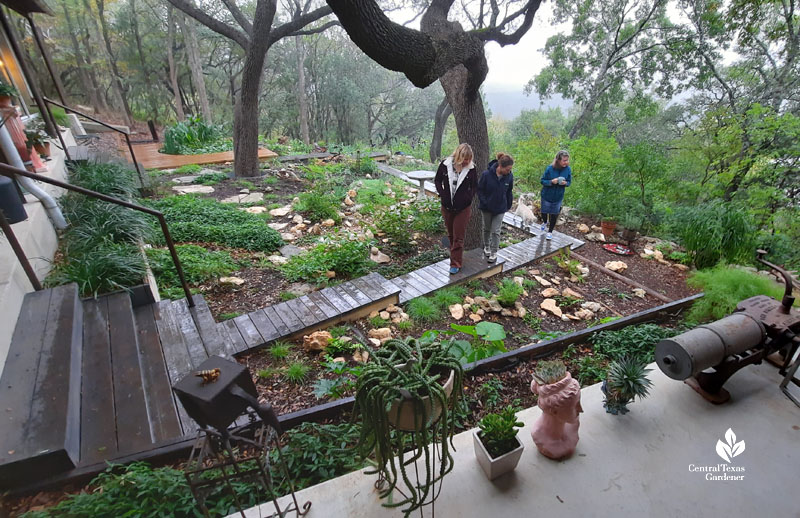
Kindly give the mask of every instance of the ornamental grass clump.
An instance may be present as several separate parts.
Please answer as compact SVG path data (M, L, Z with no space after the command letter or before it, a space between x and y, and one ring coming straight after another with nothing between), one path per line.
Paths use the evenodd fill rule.
M435 499L438 493L433 486L452 470L451 440L456 426L456 409L460 403L463 373L460 363L451 356L437 339L438 334L427 332L421 339L389 340L378 351L370 351L371 361L365 365L356 385L355 414L360 417L363 426L358 448L362 456L367 457L374 454L375 469L368 474L378 473L384 482L379 489L380 498L388 498L397 487L402 497L382 504L387 507L401 507L406 516ZM399 407L399 414L410 405L414 412L415 430L405 430L395 427L390 417L392 405ZM443 385L453 372L453 390L449 397Z

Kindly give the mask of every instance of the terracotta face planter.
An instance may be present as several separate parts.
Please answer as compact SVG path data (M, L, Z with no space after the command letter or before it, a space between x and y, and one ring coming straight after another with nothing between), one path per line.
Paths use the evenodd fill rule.
M12 97L7 95L3 95L1 96L0 97L0 108L7 108L12 106Z
M570 373L566 373L565 377L555 383L540 385L534 379L531 384L532 393L538 394L538 405L541 409L542 413L538 420L534 423L531 435L540 453L551 459L560 459L568 457L574 453L578 440L579 414L583 411L580 402L581 393L579 383L571 377Z
M43 144L37 144L33 146L36 151L39 155L45 156L49 156L50 154L50 142L46 142Z

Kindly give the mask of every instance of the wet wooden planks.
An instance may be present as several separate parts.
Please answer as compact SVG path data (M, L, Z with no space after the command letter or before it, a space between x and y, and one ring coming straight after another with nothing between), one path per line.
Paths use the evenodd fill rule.
M540 224L537 223L530 226L524 225L519 217L514 216L514 214L507 212L502 219L504 223L527 232L538 238L545 240L546 231L541 231ZM557 242L557 248L563 248L564 244L569 244L570 248L574 250L584 245L584 241L572 237L557 231L553 231L553 241Z

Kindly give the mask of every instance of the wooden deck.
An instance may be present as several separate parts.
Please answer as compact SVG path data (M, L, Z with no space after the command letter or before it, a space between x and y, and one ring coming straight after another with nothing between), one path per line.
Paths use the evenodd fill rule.
M207 164L216 164L234 161L234 155L233 151L204 154L188 155L171 155L160 153L158 150L163 147L163 143L147 143L145 144L134 144L133 149L137 160L145 169L170 169L179 167L183 165L196 164L202 165ZM259 148L258 152L259 160L266 160L279 156L274 152L264 148ZM130 155L126 147L121 153L130 161Z

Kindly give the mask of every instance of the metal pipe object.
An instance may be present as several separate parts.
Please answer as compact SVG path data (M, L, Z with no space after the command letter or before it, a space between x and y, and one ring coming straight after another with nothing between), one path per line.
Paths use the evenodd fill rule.
M684 380L704 370L722 363L726 357L742 353L762 343L767 333L762 323L751 316L743 313L737 313L706 325L702 325L680 335L660 341L656 346L655 355L659 368L668 376L677 380Z

